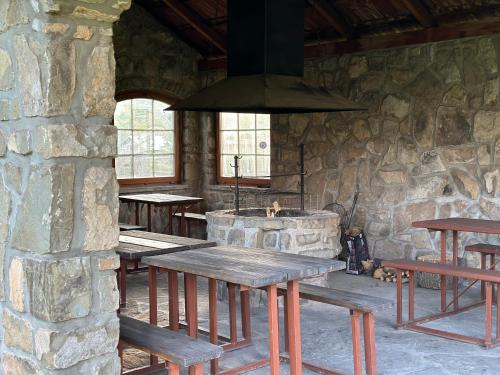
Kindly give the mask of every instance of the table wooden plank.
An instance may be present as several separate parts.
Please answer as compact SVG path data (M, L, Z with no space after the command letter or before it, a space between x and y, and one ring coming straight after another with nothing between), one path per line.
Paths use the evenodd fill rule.
M214 241L210 241L179 236L148 232L140 231L127 231L125 235L131 237L142 238L150 240L166 242L187 246L191 249L203 248L208 247L214 247L218 244Z
M232 248L227 246L222 248L217 247L200 250L190 250L179 253L143 258L142 262L146 264L215 279L253 287L261 287L286 281L316 276L332 271L345 268L345 263L333 260L283 253L269 250L245 248Z
M421 221L414 222L412 225L417 228L424 228L437 231L444 230L452 230L457 231L478 233L493 234L500 234L500 221L478 219L462 218L448 218L446 219L440 219Z
M159 205L170 205L185 204L194 203L198 202L203 201L203 198L177 195L170 194L156 193L143 193L145 194L140 194L120 195L119 197L121 201L128 202L132 202L152 204Z
M128 234L118 236L120 242L132 244L160 249L177 248L175 247L183 246L187 249L190 248L185 245L182 245L174 243L149 239L142 238L138 237L128 236Z
M114 249L121 258L129 260L139 260L145 256L153 256L175 252L180 251L188 250L189 248L185 246L179 245L163 248L158 248L138 245L124 242L120 242L118 247Z

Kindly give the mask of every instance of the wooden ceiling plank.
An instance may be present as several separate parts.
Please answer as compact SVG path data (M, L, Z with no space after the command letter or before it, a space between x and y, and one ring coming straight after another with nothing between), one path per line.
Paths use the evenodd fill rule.
M500 33L500 22L470 22L466 23L433 27L417 31L413 31L383 36L360 38L352 41L334 42L326 42L319 45L317 44L305 46L305 57L310 58L323 57L355 53L373 50L394 48L463 38ZM199 70L223 70L226 66L226 58L222 57L206 60L199 61Z
M420 0L401 0L401 1L423 27L428 28L436 25L437 23L435 18Z
M354 28L343 18L327 0L309 0L309 2L313 8L337 30L340 34L348 39L353 39L356 35Z
M162 0L164 4L171 8L177 15L183 19L188 23L208 40L222 52L227 53L226 44L223 36L221 35L209 25L207 24L201 16L192 9L179 0Z

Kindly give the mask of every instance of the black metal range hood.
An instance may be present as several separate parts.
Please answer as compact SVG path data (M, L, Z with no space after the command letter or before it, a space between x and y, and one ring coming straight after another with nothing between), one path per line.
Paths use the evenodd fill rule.
M173 105L170 110L229 112L256 113L298 113L347 111L364 110L361 106L341 96L322 88L312 87L303 82L304 66L304 0L228 0L228 52L227 56L228 64L227 78Z

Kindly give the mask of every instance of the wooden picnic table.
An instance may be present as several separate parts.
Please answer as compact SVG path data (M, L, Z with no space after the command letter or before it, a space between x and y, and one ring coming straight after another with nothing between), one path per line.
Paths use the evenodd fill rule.
M500 235L500 221L465 218L447 218L443 219L439 219L413 222L413 227L418 228L425 228L429 230L440 232L440 262L446 264L447 236L448 231L452 231L452 264L458 267L458 232L467 232L489 234L495 234ZM446 276L441 276L440 284L441 294L441 311L444 312L447 310L446 285ZM458 286L458 280L455 276L453 279L453 303L455 311L459 309L458 301L459 297Z
M210 342L218 344L217 315L217 280L240 286L243 293L249 293L250 288L261 288L267 290L270 349L268 358L220 373L226 375L237 374L250 371L270 364L270 374L279 374L280 359L278 325L277 285L284 282L287 286L287 305L286 322L288 329L288 344L290 359L290 374L295 375L302 374L301 343L299 300L299 280L320 275L345 268L345 262L279 252L269 250L231 246L224 246L175 253L143 258L142 262L149 266L150 324L157 324L157 274L159 270L167 271L174 282L169 284L169 301L178 307L178 283L176 282L179 272L184 273L184 282L186 297L187 334L196 338L198 331L197 302L197 276L206 277L209 281L209 310ZM169 315L169 324L171 329L178 330L179 312ZM211 374L218 372L218 361L214 359L211 363ZM249 331L250 322L242 322ZM249 309L249 305L241 308Z
M179 234L184 237L185 233L185 212L188 207L196 203L203 201L203 198L160 193L145 193L141 194L120 195L119 198L122 202L131 203L135 203L136 214L135 215L135 224L139 226L139 206L141 203L147 205L147 216L148 220L147 227L148 232L151 232L152 226L152 219L151 206L168 207L169 227L169 234L173 234L173 207L177 207L181 215L180 229Z
M120 296L120 307L126 306L127 286L127 280L126 278L128 273L139 272L145 270L138 267L142 257L147 256L153 256L192 249L215 246L216 242L170 235L166 235L141 231L127 231L119 237L119 245L115 250L120 257L120 270L119 274ZM134 264L134 270L128 270L128 264Z

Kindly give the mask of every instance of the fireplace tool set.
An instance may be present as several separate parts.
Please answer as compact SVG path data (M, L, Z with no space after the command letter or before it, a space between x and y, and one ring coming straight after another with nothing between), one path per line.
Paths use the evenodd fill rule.
M304 143L299 144L299 165L300 169L298 173L280 174L274 174L266 176L257 176L252 178L270 178L279 177L300 176L300 210L303 211L305 210L305 177L308 173L305 171L304 152ZM234 155L234 165L230 166L234 168L235 188L235 199L234 197L235 205L235 214L239 216L240 210L240 203L239 199L240 191L240 179L244 178L244 176L240 176L239 171L239 160L243 157Z

